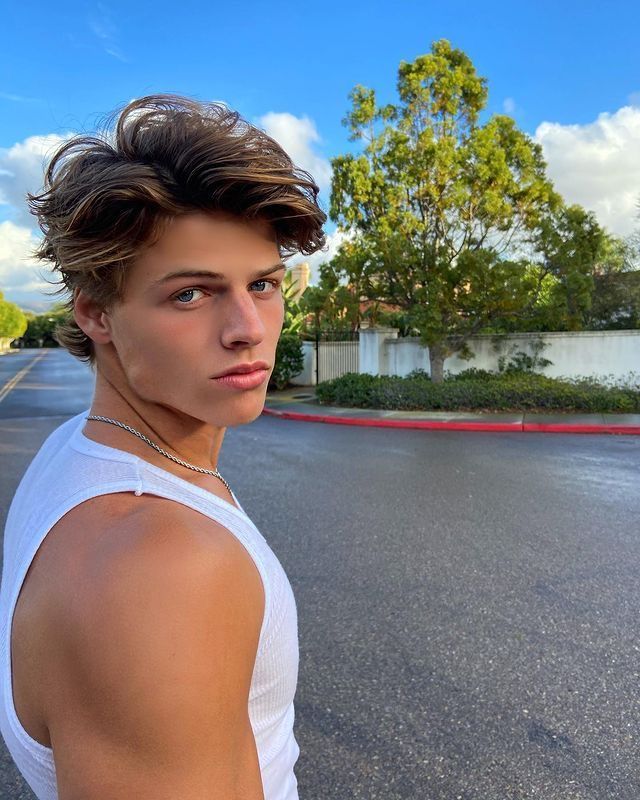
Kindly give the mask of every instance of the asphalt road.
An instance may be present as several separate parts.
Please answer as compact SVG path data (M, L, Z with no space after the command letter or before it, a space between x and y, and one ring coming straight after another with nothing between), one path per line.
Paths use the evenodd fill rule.
M334 426L262 417L250 425L227 431L219 468L281 560L292 582L299 610L301 660L295 727L302 752L296 769L301 800L407 800L636 800L640 795L640 635L640 437L434 432ZM22 472L46 433L90 402L91 374L61 351L48 351L0 402L1 499L4 509ZM0 750L0 798L30 798L6 752ZM28 351L0 358L0 387L39 353Z

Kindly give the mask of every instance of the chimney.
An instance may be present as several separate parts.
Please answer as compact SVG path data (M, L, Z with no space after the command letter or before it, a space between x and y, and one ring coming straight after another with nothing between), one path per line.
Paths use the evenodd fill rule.
M309 284L310 274L310 268L307 262L301 262L292 267L290 271L290 285L296 285L296 290L292 298L296 302L302 295Z

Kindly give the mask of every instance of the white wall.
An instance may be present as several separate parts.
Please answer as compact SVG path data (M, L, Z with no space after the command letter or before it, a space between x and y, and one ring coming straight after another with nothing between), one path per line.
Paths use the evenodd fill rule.
M629 331L528 333L498 337L487 335L475 337L468 342L476 357L468 362L456 356L445 360L445 370L455 374L471 367L497 371L500 354L505 355L508 361L518 350L532 355L532 344L541 339L549 345L541 351L540 356L554 363L539 371L552 377L578 377L583 376L625 378L631 373L640 374L640 330ZM373 374L405 376L416 368L430 372L428 349L422 346L418 337L397 338L397 329L361 329L359 340L359 371ZM315 342L303 342L304 370L290 382L296 385L315 385ZM321 349L327 354L336 347L357 347L357 343L343 342L321 342ZM335 375L328 375L326 366L323 373L324 380ZM495 343L500 342L500 349L496 350Z
M476 356L468 362L456 356L445 360L445 370L455 374L471 367L498 371L498 358L503 354L509 360L518 350L532 355L532 344L540 339L549 345L541 351L540 356L549 360L553 363L539 371L552 377L609 376L622 379L632 373L640 374L640 330L626 331L530 333L497 337L486 335L475 337L469 341L469 347ZM421 346L417 337L398 339L388 339L385 343L388 371L380 374L404 376L413 370L419 368L429 372L428 349ZM498 340L502 349L496 351L494 344Z
M398 329L388 327L362 328L359 333L359 372L374 375L380 375L395 374L392 370L390 359L394 351L389 345L397 342Z
M290 380L290 383L297 385L315 385L315 380L316 376L315 369L315 343L311 341L302 341L304 360L303 370L296 376Z

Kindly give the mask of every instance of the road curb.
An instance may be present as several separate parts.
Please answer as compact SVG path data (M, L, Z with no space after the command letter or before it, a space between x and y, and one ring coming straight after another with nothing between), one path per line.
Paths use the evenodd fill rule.
M265 407L262 413L268 416L292 420L354 426L433 430L448 430L485 432L550 433L640 435L640 426L607 424L596 425L537 423L505 423L422 420L396 420L376 418L359 418L285 411Z
M523 423L522 428L524 432L545 432L578 433L615 434L640 435L640 426L632 425L628 425L603 424L597 425L563 424Z

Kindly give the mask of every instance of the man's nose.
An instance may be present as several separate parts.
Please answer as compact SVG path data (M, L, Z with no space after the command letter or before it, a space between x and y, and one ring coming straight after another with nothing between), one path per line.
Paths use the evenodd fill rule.
M265 332L265 327L258 310L256 300L247 292L243 290L229 291L228 300L225 310L225 315L222 334L222 343L227 347L232 347L240 345L255 346L263 340Z

